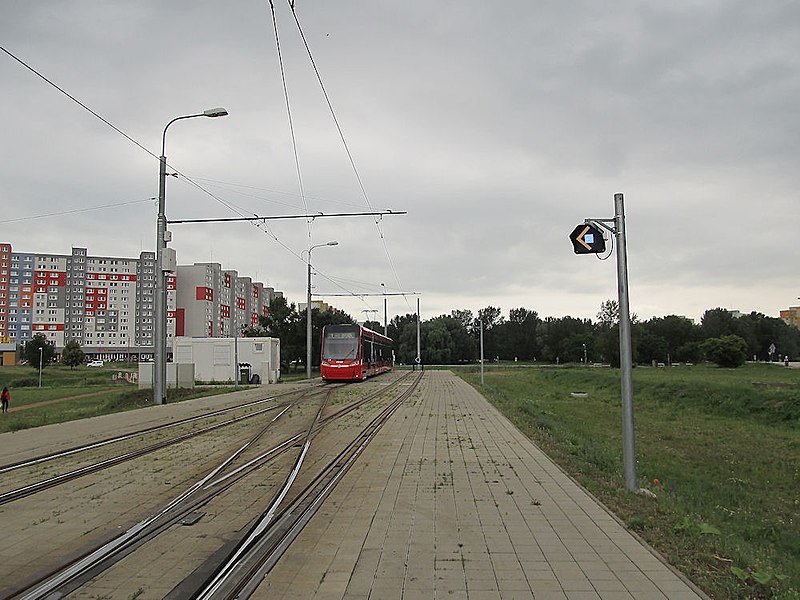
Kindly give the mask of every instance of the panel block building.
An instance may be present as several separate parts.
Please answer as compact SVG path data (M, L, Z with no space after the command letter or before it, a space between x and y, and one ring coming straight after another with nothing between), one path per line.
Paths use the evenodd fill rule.
M86 248L74 247L69 255L38 252L14 252L10 243L0 243L0 339L7 343L23 344L39 333L44 334L60 350L68 340L76 340L87 355L111 360L152 356L154 347L155 291L155 252L143 252L136 258L89 256ZM265 315L271 300L282 293L231 271L224 271L219 263L200 263L190 266L179 266L176 274L167 276L167 344L169 352L175 335L202 337L225 337L244 324L257 324L259 315Z
M258 325L259 316L266 316L272 299L283 294L252 280L250 277L239 276L235 270L224 270L219 263L196 263L188 266L177 266L177 306L175 324L175 331L178 336L197 337L231 337L241 334L242 328Z

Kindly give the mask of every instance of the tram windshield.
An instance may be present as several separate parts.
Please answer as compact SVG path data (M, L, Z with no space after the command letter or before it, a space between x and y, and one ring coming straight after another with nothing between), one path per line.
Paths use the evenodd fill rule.
M344 329L335 328L326 329L324 340L322 358L325 360L345 360L357 358L359 341L358 330L357 326Z

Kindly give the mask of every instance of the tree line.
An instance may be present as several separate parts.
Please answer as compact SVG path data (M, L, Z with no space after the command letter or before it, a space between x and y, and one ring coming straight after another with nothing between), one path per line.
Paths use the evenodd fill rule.
M484 359L491 360L560 363L604 363L619 366L619 307L614 299L601 304L596 320L577 318L569 316L541 318L536 311L525 308L513 308L506 318L498 307L488 306L475 313L462 309L419 322L422 364L459 364L475 362L480 358L480 335L483 328ZM671 315L642 321L632 314L632 349L634 362L639 364L711 361L724 366L738 366L748 360L768 360L796 359L800 353L800 329L788 325L780 319L756 312L740 315L721 308L705 310L699 324L681 316ZM244 328L241 335L278 337L281 342L281 369L288 373L292 368L305 369L306 345L306 314L280 296L271 303L268 316L260 316L258 325ZM395 316L388 325L387 334L393 339L397 361L408 364L414 362L417 352L417 315L410 314ZM322 328L328 324L356 323L351 316L340 310L319 311L315 307L312 311L312 365L319 365ZM38 367L40 357L44 367L56 358L55 345L39 333L22 348L22 357L32 366ZM62 352L62 363L75 367L86 359L77 342L71 340ZM364 325L381 333L384 327L378 321L369 321Z
M476 361L479 357L479 342L481 325L483 329L484 358L488 360L523 361L538 361L550 363L606 363L619 366L619 309L616 300L602 302L595 321L570 316L541 318L536 311L523 308L511 309L506 319L499 308L488 306L474 314L469 310L459 310L421 322L420 329L422 363L427 364L450 364ZM642 321L632 314L632 349L634 362L639 364L711 361L726 366L737 366L748 360L781 360L785 357L796 358L800 349L800 331L779 319L755 312L739 315L721 308L706 310L699 324L685 317L672 315ZM395 340L398 361L411 362L416 356L416 315L409 314L393 318L388 334Z
M601 303L596 320L571 317L540 317L536 311L525 308L512 308L506 318L497 307L489 306L474 313L470 310L462 309L419 322L422 364L455 364L476 362L480 357L480 332L483 327L484 359L491 360L561 363L604 363L619 366L619 308L615 299ZM748 360L781 360L786 356L794 360L800 352L800 331L779 319L756 312L740 315L721 308L706 310L698 324L685 317L674 315L641 320L632 314L632 348L634 362L639 364L711 361L724 366L737 366ZM305 364L306 317L284 298L277 298L270 307L269 316L260 318L259 327L249 331L247 335L268 335L280 338L283 368ZM396 359L406 365L415 361L417 350L417 315L410 314L395 316L388 325L387 332L394 342ZM312 362L318 366L322 326L331 323L355 323L351 316L338 310L321 312L315 308L312 312L313 335ZM383 332L383 324L369 320L364 326L379 332Z

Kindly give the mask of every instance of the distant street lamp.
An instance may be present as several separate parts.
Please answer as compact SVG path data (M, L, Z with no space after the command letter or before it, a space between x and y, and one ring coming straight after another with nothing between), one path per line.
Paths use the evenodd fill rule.
M43 353L43 348L41 345L38 350L39 350L40 357L39 364L39 374L38 387L41 388L42 386L42 375Z
M319 247L330 246L334 246L338 245L338 241L330 241L323 244L312 245L308 250L307 277L307 304L306 308L307 326L306 345L307 343L306 362L306 371L307 379L311 381L312 340L311 297L311 278L312 274L311 265L311 260L312 250Z
M160 158L158 215L157 220L156 263L155 283L156 287L154 335L154 353L153 394L154 404L166 404L166 365L167 309L167 292L164 271L164 255L169 240L165 210L166 167L165 144L167 130L171 124L179 120L200 117L218 117L225 116L229 113L223 108L213 108L197 114L186 115L177 117L168 122L163 131L162 140L162 150Z

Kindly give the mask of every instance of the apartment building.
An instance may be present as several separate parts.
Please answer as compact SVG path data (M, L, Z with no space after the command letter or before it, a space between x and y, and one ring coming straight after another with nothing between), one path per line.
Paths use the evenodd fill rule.
M780 310L780 318L788 325L798 328L800 328L800 306L794 306L784 310Z
M154 351L155 286L155 252L141 252L138 258L102 257L88 255L87 248L74 247L70 254L14 252L10 243L0 243L0 339L7 343L23 344L41 332L60 349L69 340L77 340L86 354L113 360L151 356ZM271 298L281 294L233 271L223 271L219 263L199 263L188 267L179 266L177 273L167 277L167 346L169 350L176 334L199 337L221 337L232 335L234 325L258 323L258 315L266 314Z
M178 336L195 337L234 337L245 327L258 325L259 316L267 316L270 302L283 294L248 277L239 276L236 270L226 270L218 263L194 263L196 264L177 267L177 306L175 322L175 331Z

